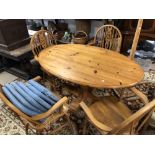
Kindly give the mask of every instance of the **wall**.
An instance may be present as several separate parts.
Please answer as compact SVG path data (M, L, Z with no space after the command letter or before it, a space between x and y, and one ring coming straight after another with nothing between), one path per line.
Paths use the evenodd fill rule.
M91 37L93 37L94 36L97 29L98 28L103 25L104 25L105 21L104 20L98 21L100 20L91 20L91 31L89 35ZM68 23L68 27L70 31L71 32L75 33L76 31L76 26L75 19L65 19L65 22ZM46 27L48 25L48 21L51 20L49 21L54 21L54 19L48 19L44 19L44 23ZM35 19L35 22L39 24L41 24L41 20L37 19Z
M94 36L97 29L98 28L104 24L104 20L100 21L95 20L91 20L91 31L89 35L91 37L93 37ZM66 19L65 22L68 23L68 27L71 32L76 32L76 24L74 19Z

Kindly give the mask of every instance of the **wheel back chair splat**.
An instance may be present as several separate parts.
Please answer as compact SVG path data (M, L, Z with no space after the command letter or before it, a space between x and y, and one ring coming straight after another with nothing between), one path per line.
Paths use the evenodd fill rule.
M32 51L36 60L37 60L38 55L40 52L41 51L46 48L52 45L56 45L57 43L53 34L50 32L46 30L41 30L39 31L32 36L30 44Z
M132 113L124 103L117 98L115 97L106 97L101 100L96 102L89 106L85 105L87 104L83 102L80 103L81 108L83 109L87 116L89 121L96 127L101 134L138 134L141 130L145 128L147 123L148 123L150 116L151 118L152 113L155 109L155 100L149 103L145 95L138 91L134 88L134 92L141 94L142 100L145 101L145 105L141 109L134 113ZM85 134L88 121L86 118L85 122L84 131L83 129L83 134Z
M57 43L55 37L50 31L44 30L40 30L34 34L31 39L30 43L31 49L33 53L34 57L36 61L37 64L38 61L38 56L41 51L46 48L52 45L56 45ZM43 74L43 80L45 80L45 73L43 69L42 68Z
M68 109L68 101L67 97L64 97L62 98L57 102L47 111L43 113L33 116L29 116L20 110L12 103L10 101L5 95L2 90L2 85L0 85L0 97L3 102L14 112L18 115L22 122L25 126L26 134L28 134L28 129L35 129L37 134L42 134L44 130L45 131L51 130L50 134L53 134L68 126L71 130L73 134L75 134L77 133L76 128L73 123L69 118ZM60 125L61 126L55 129L51 128L51 125L56 122L60 120L61 118L64 120L64 124ZM40 81L42 77L38 76L33 79L35 81ZM43 122L39 121L41 120L45 120Z
M122 41L122 35L120 31L116 26L110 25L104 25L100 27L97 31L94 38L94 43L92 44L103 48L104 48L119 52L120 52L121 45Z

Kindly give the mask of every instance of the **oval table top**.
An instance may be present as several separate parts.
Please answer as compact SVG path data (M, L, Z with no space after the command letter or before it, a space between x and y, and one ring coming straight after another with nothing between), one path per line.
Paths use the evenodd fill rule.
M51 74L68 81L85 86L93 87L98 88L120 88L133 86L138 83L143 79L144 73L141 67L133 61L126 56L122 55L117 52L93 46L76 44L63 44L59 45L51 46L41 51L38 57L38 60L42 68L49 74Z

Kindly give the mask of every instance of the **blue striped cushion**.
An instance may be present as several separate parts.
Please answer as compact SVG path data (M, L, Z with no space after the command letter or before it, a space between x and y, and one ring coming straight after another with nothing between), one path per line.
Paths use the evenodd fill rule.
M55 104L58 100L58 99L54 94L44 87L38 83L32 80L28 80L31 81L25 84L21 82L13 82L2 87L2 89L5 94L10 101L19 109L26 114L30 116L33 116L44 112L51 108L51 106Z
M13 85L13 86L25 99L35 107L41 110L41 112L46 112L44 111L48 110L41 105L28 94L31 92L27 92L20 87L17 82L12 82L11 85Z
M30 83L32 85L41 92L50 98L55 101L56 101L60 100L50 91L46 88L41 85L35 81L33 80L29 80L28 83Z
M37 112L33 111L28 108L27 108L17 100L17 99L6 87L2 87L3 90L5 94L12 103L19 109L26 114L30 116L33 116L39 114Z

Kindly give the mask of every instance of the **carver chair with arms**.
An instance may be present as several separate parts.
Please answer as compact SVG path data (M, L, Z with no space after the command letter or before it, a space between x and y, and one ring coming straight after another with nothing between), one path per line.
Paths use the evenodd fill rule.
M62 129L68 127L70 131L72 134L76 134L76 128L72 121L69 119L68 108L68 101L67 97L64 97L60 99L48 110L42 113L32 116L27 115L18 108L9 100L5 94L2 89L3 86L1 84L0 89L0 99L14 112L18 115L25 127L26 134L30 133L29 132L29 129L34 129L36 132L36 134L47 134L45 133L52 134L59 133ZM32 80L36 81L39 81L41 78L42 77L38 76ZM57 128L53 128L52 125L57 122L59 124Z
M83 109L87 116L85 121L85 125L83 130L83 134L86 134L87 124L88 126L88 121L93 125L94 125L97 130L102 134L139 134L142 129L144 128L152 114L155 108L155 100L151 101L153 102L148 102L146 96L139 91L137 91L134 87L134 92L139 95L139 93L142 100L145 104L141 109L134 113L127 107L123 101L118 98L114 96L105 97L99 101L95 102L87 107L87 104L83 102L80 103L81 108Z

